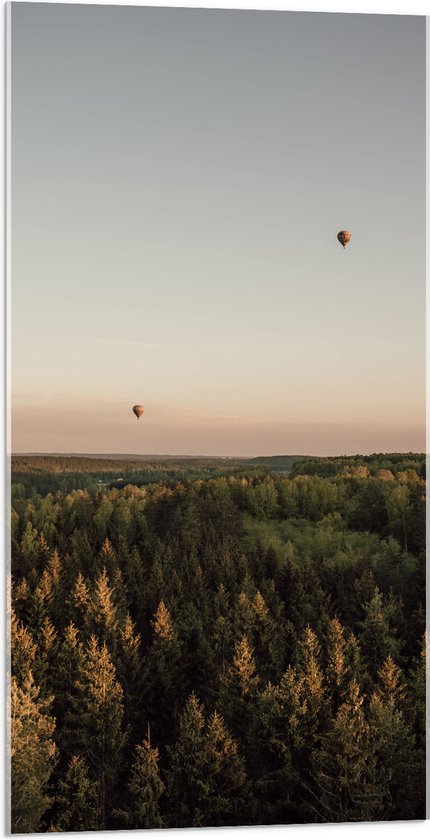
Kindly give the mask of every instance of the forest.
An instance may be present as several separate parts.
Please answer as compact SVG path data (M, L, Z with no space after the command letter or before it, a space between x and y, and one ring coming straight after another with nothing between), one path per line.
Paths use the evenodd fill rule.
M64 831L425 819L425 455L410 453L381 453L370 456L203 461L83 465L78 458L66 465L61 459L13 459L11 481L10 688L12 832Z

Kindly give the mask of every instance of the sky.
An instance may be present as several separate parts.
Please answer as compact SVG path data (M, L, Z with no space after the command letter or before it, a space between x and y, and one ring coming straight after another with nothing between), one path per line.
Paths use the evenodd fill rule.
M233 455L307 454L323 455L425 450L425 18L408 16L36 4L12 3L12 319L12 451L48 452ZM335 238L339 229L353 231L345 252ZM130 409L135 402L145 405L145 416L137 421Z

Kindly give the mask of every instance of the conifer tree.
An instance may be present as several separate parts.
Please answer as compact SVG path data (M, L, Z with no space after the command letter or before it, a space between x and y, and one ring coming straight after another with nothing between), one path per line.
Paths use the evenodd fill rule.
M47 614L47 606L40 586L37 585L31 597L30 607L28 613L27 625L33 636L36 642L41 638Z
M39 556L40 548L37 530L32 525L32 521L28 518L21 540L19 548L20 557L14 568L13 573L19 577L28 576L32 568L37 564Z
M131 613L141 628L146 620L147 600L147 596L146 591L149 586L141 553L137 546L133 545L130 550L124 558L124 564L123 568L125 585L128 593L128 606ZM152 611L161 598L161 590L156 600L154 605L151 605Z
M152 623L153 629L153 639L146 656L145 673L145 705L152 730L155 734L158 742L162 748L173 740L178 713L182 701L183 685L181 644L171 618L170 613L165 603L161 601L156 612Z
M155 829L164 827L164 822L160 810L160 800L164 793L165 787L161 777L158 765L159 759L158 749L151 746L149 725L148 733L143 742L135 747L134 756L128 788L130 802L127 810L118 814L122 825L136 829Z
M100 642L105 642L111 651L114 651L116 647L118 626L117 613L117 609L114 600L114 593L113 589L109 584L109 578L105 566L95 580L95 582L88 609L88 623L91 634L96 635Z
M369 714L370 735L373 751L377 764L377 783L383 798L383 819L400 819L399 814L403 814L404 818L411 817L416 810L416 799L420 787L422 807L425 801L423 778L420 774L419 758L414 749L414 739L410 728L403 715L402 704L406 688L400 669L389 654L378 674L378 682L377 687L371 698Z
M235 639L241 639L246 636L250 644L254 644L254 635L253 631L255 620L255 612L250 598L246 591L242 591L239 595L234 615Z
M116 616L119 623L123 623L125 621L128 611L128 597L123 575L121 568L117 565L114 571L111 583L112 585L113 599L116 610Z
M352 681L347 694L329 728L323 735L320 748L314 751L312 758L312 770L307 788L309 799L309 811L318 820L333 822L342 822L380 819L383 815L383 791L377 782L376 761L371 745L369 724L366 720L363 706L364 698L357 683Z
M389 620L382 593L377 586L370 601L365 604L365 615L361 624L360 643L362 652L368 667L369 673L372 679L376 679L379 670L389 654L396 658L399 654L399 644L391 630Z
M128 614L123 625L119 630L119 640L115 662L119 681L124 691L124 709L126 725L130 725L134 734L137 730L142 718L142 697L144 689L144 676L143 659L141 653L141 635L135 632L135 626L129 614Z
M53 595L53 583L51 575L48 569L45 567L43 571L37 588L40 593L41 597L46 604L48 604L52 601Z
M31 596L30 588L27 580L24 576L13 586L12 593L12 601L19 617L21 618L28 612Z
M113 575L117 563L117 559L115 550L111 542L107 536L102 545L99 556L100 558L102 569L106 570L106 574L110 579Z
M231 683L236 682L240 696L245 697L254 693L260 678L256 673L256 668L253 657L253 651L249 644L248 638L245 634L236 646L232 665L230 669L228 679L230 678Z
M38 651L34 666L34 676L43 693L49 689L50 676L50 672L56 668L56 654L58 649L57 636L57 632L49 617L46 615L44 619L42 627L36 638Z
M53 709L57 723L57 738L61 756L63 760L69 761L76 752L76 731L80 725L79 713L75 709L78 693L77 682L83 666L84 648L79 639L79 632L76 626L71 622L65 629L58 642L55 664L50 676L53 695Z
M304 818L299 809L294 812L291 805L292 798L303 799L303 781L307 776L312 755L318 747L328 714L323 676L320 664L321 651L317 637L309 626L303 633L296 651L296 667L289 666L278 684L274 686L269 684L263 693L260 701L261 719L267 743L265 748L268 756L268 764L272 769L274 782L284 787L279 798L283 812L292 813L299 820Z
M209 790L205 763L205 739L204 732L205 722L204 709L195 694L191 694L179 721L179 733L174 747L169 749L170 759L170 767L168 789L169 805L175 815L178 827L189 826L198 826L203 824L203 815L200 805L207 795Z
M12 672L16 678L18 684L21 686L26 682L29 672L32 671L37 651L37 646L22 621L18 620L13 606L11 609L10 628L11 638L11 656Z
M344 698L351 675L348 659L348 648L343 626L336 616L334 619L330 620L327 641L327 658L326 679L331 698L334 714L336 712L340 703Z
M79 639L79 632L76 626L71 621L65 629L57 651L54 690L56 699L62 699L64 706L69 707L73 696L78 675L79 670L82 666L83 649Z
M72 755L65 774L59 783L59 792L55 802L59 814L55 824L55 830L64 831L96 831L101 827L99 821L98 794L98 784L90 780L87 764L83 758L76 755Z
M175 642L175 634L169 612L163 600L161 600L155 615L153 625L155 634L158 639L162 641Z
M411 671L409 688L405 697L405 709L404 713L414 737L415 747L415 766L416 772L414 776L416 794L414 812L415 818L424 819L426 812L426 734L429 724L429 707L426 701L426 656L428 644L427 631L422 636L422 643L419 655L414 659Z
M123 712L123 691L117 679L115 670L105 643L100 645L96 637L91 636L83 651L82 659L79 664L78 679L76 683L76 692L72 702L73 715L69 716L69 726L75 725L74 743L80 755L87 761L92 777L99 784L99 825L105 828L109 810L112 804L111 798L120 769L122 752L125 742L125 735L122 728Z
M157 605L159 605L166 590L165 581L165 551L163 546L159 540L156 546L155 552L150 572L148 583L148 609L155 610Z
M303 682L298 676L294 668L289 666L278 685L268 684L259 699L258 717L259 725L256 735L256 751L260 756L261 762L259 770L257 787L259 799L271 815L274 822L281 822L285 820L292 822L300 821L300 815L294 809L293 801L299 799L300 772L302 768L301 753L306 744L306 731L304 725L307 711L306 698L303 691Z
M37 832L41 827L41 819L51 804L48 786L49 780L57 760L57 750L52 736L55 729L55 722L48 711L52 698L41 699L30 670L21 687L14 676L11 682L10 712L11 730L11 815L12 831L16 833Z
M107 537L109 524L114 508L112 501L105 495L103 495L100 500L97 510L93 517L93 521L96 528L98 539L103 543Z
M236 644L232 662L220 679L221 683L219 697L219 705L228 724L232 729L235 736L239 738L246 758L248 756L248 747L252 749L253 732L257 722L255 717L257 692L259 680L254 659L254 652L249 643L248 639L246 635Z
M283 629L282 608L274 590L272 581L268 588L268 593L278 609L278 622L274 620L267 603L259 589L256 594L252 604L254 615L254 635L255 653L259 674L264 681L278 677L282 671L285 655L285 638Z
M209 718L206 728L206 771L209 784L209 790L204 808L205 820L205 825L214 825L239 824L243 815L243 808L247 792L246 787L246 772L243 758L239 755L237 743L226 728L223 718L215 711Z
M62 573L63 575L62 565L59 553L56 547L50 554L47 568L49 573L51 577L52 583L54 587L59 587L61 583Z
M425 754L426 742L426 666L428 642L428 635L426 630L422 637L420 653L413 661L410 677L410 685L407 696L409 717L415 735L418 748Z
M79 571L75 581L70 600L74 607L78 618L82 621L86 621L91 601L88 586L81 571Z
M324 679L321 664L321 648L315 633L308 625L299 641L296 657L296 663L298 678L301 683L301 692L306 699L306 726L309 737L314 738L321 726L326 712Z
M220 583L217 590L214 595L213 619L213 627L211 639L211 646L214 656L214 662L218 664L218 668L221 673L224 672L227 658L231 656L233 644L233 636L232 621L230 616L229 599L224 584Z
M59 628L64 620L64 576L63 565L57 548L54 548L50 553L45 571L49 577L50 598L49 599L49 612L55 626Z
M174 807L175 812L180 814L180 826L190 826L236 824L240 821L246 787L246 777L243 760L238 753L237 745L226 728L222 717L215 711L206 722L204 707L193 693L189 698L179 723L179 733L175 745L169 750L171 759L171 769L169 775L169 801Z

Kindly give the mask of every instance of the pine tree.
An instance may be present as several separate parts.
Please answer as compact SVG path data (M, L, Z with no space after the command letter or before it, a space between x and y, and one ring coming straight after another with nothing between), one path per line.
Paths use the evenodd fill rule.
M141 635L135 633L135 626L129 614L128 614L123 625L119 630L119 640L115 662L119 681L124 691L124 708L126 724L130 725L132 733L136 733L142 718L142 697L144 689L144 673L143 658L141 652Z
M149 609L154 610L162 599L162 595L166 591L165 580L165 550L162 543L158 542L156 546L154 556L151 567L147 586L148 592L147 596Z
M418 747L425 752L426 738L426 673L428 641L428 634L426 630L422 637L420 653L413 661L410 676L410 685L407 696L410 720L414 731Z
M365 615L361 624L360 643L362 652L368 667L369 673L372 679L376 679L378 671L382 666L386 658L390 654L396 659L399 654L399 645L389 625L389 620L382 593L376 586L370 601L365 604Z
M406 687L400 669L389 654L378 674L378 685L371 698L369 714L370 735L373 751L377 764L377 783L383 798L383 819L396 819L412 817L416 810L417 788L421 788L422 803L424 803L423 779L420 775L421 767L416 753L412 731L403 716L402 705Z
M256 734L255 748L259 755L261 763L258 775L257 789L260 806L264 808L263 815L269 815L269 822L296 822L301 820L301 815L293 805L300 800L300 788L301 754L306 742L306 732L304 726L307 711L306 698L303 691L303 680L299 679L296 670L289 666L277 686L269 683L259 699L258 716L259 725ZM264 820L264 816L259 817Z
M71 601L76 611L77 616L81 622L86 620L91 602L88 586L81 571L79 571L71 595Z
M301 683L301 692L306 701L306 713L305 718L308 744L314 739L323 724L326 711L324 678L321 666L321 649L317 637L311 627L307 626L299 641L296 656L296 665L298 678Z
M179 734L174 747L169 750L171 759L171 769L169 775L169 801L180 820L178 826L192 826L236 824L240 822L246 787L246 777L243 760L238 752L237 745L226 728L222 717L215 711L206 722L205 709L193 693L189 698L179 723Z
M245 635L251 645L254 641L253 631L255 620L255 614L251 600L247 592L241 591L237 600L236 609L234 615L234 620L235 638L242 639Z
M278 802L277 819L286 817L290 821L303 821L304 815L299 803L306 800L303 787L308 775L312 754L318 749L327 719L327 702L322 670L320 664L321 651L316 635L308 626L303 633L297 647L295 667L289 666L278 685L268 685L260 698L260 720L262 724L262 749L266 755L266 768L260 771L260 786L263 794L267 789L269 795L271 788L278 791Z
M30 607L26 624L37 644L44 632L45 621L47 614L47 606L40 586L36 586L31 598Z
M219 706L229 726L240 742L248 766L252 763L253 745L255 730L258 725L256 714L257 704L257 696L259 680L254 659L254 652L249 643L248 639L245 634L235 647L232 663L220 677L220 689L218 701Z
M102 545L99 555L102 567L106 572L107 576L110 578L113 576L117 563L116 553L111 542L107 536Z
M116 672L105 643L100 645L96 637L91 636L83 651L82 659L79 665L78 678L75 688L75 695L72 700L72 712L69 718L69 726L72 731L75 725L74 743L80 755L87 761L92 777L99 783L99 825L105 828L117 777L120 771L122 751L125 743L125 735L122 728L123 712L123 691L117 679Z
M18 620L13 606L11 609L10 628L11 638L11 656L12 672L16 678L18 684L21 686L26 682L29 672L32 671L37 651L37 647L31 635L25 627L22 621Z
M227 682L236 683L240 696L245 697L254 693L260 679L256 673L256 668L253 657L253 651L249 644L248 638L245 634L236 646L232 665L228 673Z
M277 610L279 621L275 620L263 595L258 589L252 604L254 615L254 634L255 654L259 673L263 681L273 680L281 675L285 656L285 639L282 620L283 616L282 606L277 596L271 581L268 587L268 595L271 599L274 607Z
M182 647L168 609L165 603L161 601L156 612L152 623L153 629L153 639L147 653L145 667L145 694L144 701L147 717L151 723L151 727L161 748L173 740L179 708L183 698Z
M226 661L231 652L233 631L231 617L230 619L229 601L225 586L220 583L214 597L214 621L211 642L211 647L215 655L215 659L217 662L221 672L224 672Z
M77 699L79 693L77 687L78 679L83 667L84 653L84 648L79 639L79 632L75 625L71 622L65 629L59 640L56 654L55 665L50 676L52 689L54 695L53 708L57 723L57 738L64 769L64 761L69 761L76 752L77 742L76 733L80 726L80 711L76 709Z
M207 795L209 790L205 762L205 739L204 732L205 722L204 709L195 694L191 694L179 721L179 733L174 747L169 749L170 759L170 771L168 777L168 795L170 808L175 815L176 827L193 826L203 825L203 815L200 805Z
M206 728L206 770L209 787L207 800L202 809L205 814L205 825L214 825L239 824L243 815L243 809L246 792L246 777L244 759L239 755L237 743L226 728L223 718L215 711L209 718Z
M55 729L55 720L49 715L48 711L52 698L40 699L38 689L29 670L21 687L14 676L11 682L10 713L11 727L11 789L12 793L11 812L12 831L16 833L36 832L40 830L42 817L50 806L52 801L48 789L48 783L57 760L57 750L52 736Z
M101 497L96 513L93 515L93 521L95 525L98 538L103 543L107 536L109 524L114 508L112 501L105 495Z
M407 693L405 697L405 703L407 710L407 719L414 737L417 769L415 807L415 818L425 819L426 785L426 731L429 724L428 717L428 707L426 703L426 656L428 644L427 632L424 632L422 640L421 651L414 660L410 675L410 681Z
M59 791L56 801L56 806L59 812L55 825L55 830L62 831L95 831L100 828L98 802L98 784L90 780L87 763L81 756L72 755L65 774L59 783Z
M64 576L63 565L58 550L55 548L49 555L46 571L49 576L51 595L50 593L49 607L50 615L56 627L60 627L64 621L64 599L65 595L64 588Z
M57 636L57 632L49 617L46 615L43 621L43 624L36 638L38 651L34 666L34 675L43 693L50 689L50 676L52 672L56 667L56 654L58 649Z
M92 635L96 635L99 641L106 643L111 651L115 651L116 646L118 629L117 610L114 600L114 591L110 586L106 567L103 567L94 584L94 590L90 598L90 603L88 609L88 624Z
M161 778L158 765L159 759L158 749L151 746L149 725L148 734L141 744L136 745L128 788L130 801L127 811L120 813L121 824L133 829L155 829L164 827L164 822L160 812L160 800L165 790L165 786Z
M40 546L38 540L38 534L37 529L33 528L31 520L28 518L22 537L19 548L20 558L15 558L17 562L14 565L13 573L19 577L28 576L32 568L37 565L39 557Z
M68 709L73 696L79 669L82 665L83 650L82 645L79 640L79 632L75 625L71 622L64 630L63 637L59 645L56 660L56 669L54 673L55 685L54 692L57 700L63 700L64 706Z
M370 740L370 729L365 717L363 706L364 698L357 683L351 681L347 695L330 726L321 739L321 746L313 752L310 779L307 788L309 796L309 813L318 820L331 822L368 821L379 819L383 816L383 801L384 793L377 781L376 763Z
M335 714L340 703L344 698L351 675L351 670L348 660L348 647L344 629L339 619L336 617L330 621L327 639L327 658L326 679L334 712Z
M30 603L31 594L27 579L23 577L13 586L12 593L12 601L20 617L28 611Z
M163 600L161 600L155 615L153 624L155 636L160 640L172 642L175 641L176 636L173 627L169 612Z

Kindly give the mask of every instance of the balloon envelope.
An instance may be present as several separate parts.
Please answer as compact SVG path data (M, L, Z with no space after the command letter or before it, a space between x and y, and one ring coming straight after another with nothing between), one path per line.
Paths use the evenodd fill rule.
M138 419L140 418L140 417L144 412L144 407L141 405L135 405L132 410Z
M343 230L337 234L337 239L345 249L346 243L347 245L350 240L352 235L349 231Z

